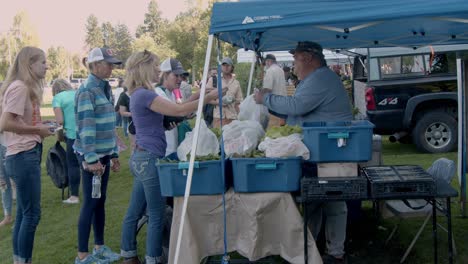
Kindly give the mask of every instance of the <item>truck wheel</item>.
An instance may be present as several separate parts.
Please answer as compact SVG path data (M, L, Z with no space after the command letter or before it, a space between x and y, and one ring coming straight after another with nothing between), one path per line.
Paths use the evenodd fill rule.
M450 114L444 111L430 111L423 114L421 118L417 120L417 122L412 132L413 142L420 151L431 153L440 153L452 151L457 146L458 134L457 122Z

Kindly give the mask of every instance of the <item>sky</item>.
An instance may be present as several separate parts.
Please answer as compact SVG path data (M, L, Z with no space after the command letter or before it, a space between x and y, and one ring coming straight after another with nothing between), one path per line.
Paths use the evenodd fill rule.
M51 46L62 46L66 49L73 52L82 52L85 36L85 28L86 20L89 15L94 14L98 19L100 24L107 21L114 25L118 23L126 24L133 35L137 26L143 23L144 15L147 11L148 4L151 0L0 0L0 35L3 35L13 25L13 17L20 11L26 11L29 17L31 24L36 28L41 42L41 48L45 50ZM188 4L189 0L156 0L164 18L172 20L181 12L188 8Z

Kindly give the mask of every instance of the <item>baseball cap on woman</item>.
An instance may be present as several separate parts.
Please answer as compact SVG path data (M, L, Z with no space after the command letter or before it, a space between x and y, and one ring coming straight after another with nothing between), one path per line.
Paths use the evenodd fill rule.
M162 62L160 66L160 70L163 72L171 72L177 75L182 75L187 73L183 68L181 63L179 60L172 58L168 58Z
M112 49L108 48L94 48L89 52L87 60L87 63L91 63L101 61L105 61L112 64L120 64L123 62L114 57L114 53Z

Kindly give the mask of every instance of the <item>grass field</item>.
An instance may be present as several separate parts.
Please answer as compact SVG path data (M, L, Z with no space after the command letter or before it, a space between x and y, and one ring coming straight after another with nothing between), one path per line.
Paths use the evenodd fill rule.
M80 209L80 205L64 205L61 200L61 191L54 187L49 177L45 171L45 163L42 164L42 217L36 233L34 252L33 258L35 263L44 264L68 264L73 263L77 249L77 221ZM407 221L397 234L387 246L383 245L384 238L388 235L394 222L391 220L377 221L370 208L370 203L366 202L364 206L364 217L354 225L350 226L350 238L347 244L347 251L350 256L351 263L397 263L423 219L412 219ZM122 220L127 208L131 189L132 179L128 167L129 150L121 153L122 170L118 173L111 174L106 205L106 217L107 221L105 233L106 239L106 244L116 251L119 250ZM383 149L384 164L418 164L426 168L435 160L440 157L447 157L456 161L456 153L436 154L418 154L413 145L390 144L385 138ZM456 199L454 199L453 207L453 228L458 254L456 258L458 263L468 263L468 220L459 218L459 207ZM431 226L430 223L413 250L406 263L423 264L432 262L432 249ZM0 228L0 264L12 263L11 232L11 226ZM446 259L446 233L440 230L439 251L441 260ZM54 142L54 138L47 138L44 143L44 161L47 150ZM142 257L144 253L144 236L140 234L138 251ZM444 217L439 217L440 222L444 223ZM453 185L458 188L458 183L454 180Z

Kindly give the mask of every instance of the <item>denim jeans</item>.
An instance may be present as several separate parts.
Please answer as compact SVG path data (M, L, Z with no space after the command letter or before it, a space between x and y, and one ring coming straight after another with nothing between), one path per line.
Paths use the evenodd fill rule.
M91 228L91 224L93 226L94 240L94 245L104 245L105 208L106 193L110 170L110 156L106 156L100 159L101 164L106 167L101 179L101 198L98 199L92 198L92 183L93 173L85 170L80 166L82 177L82 193L83 200L78 223L78 252L88 252L88 245ZM81 165L85 158L81 155L77 155L78 160Z
M66 154L67 168L69 185L70 191L72 196L79 196L80 174L80 166L78 162L77 156L74 151L73 146L75 139L72 139L66 138Z
M122 125L125 138L126 137L128 137L128 128L129 122L128 117L122 117Z
M41 166L42 144L38 143L34 148L12 155L6 157L6 173L16 182L17 194L17 212L15 225L13 231L13 248L14 260L24 263L28 263L32 261L32 255L35 233L38 224L40 219L41 211L40 201L41 197Z
M122 126L122 117L118 111L114 112L116 113L116 127L118 127Z
M5 160L6 147L2 145L0 145L0 178L2 178L6 183L6 190L2 192L1 196L4 213L4 216L11 216L12 214L12 188L10 180L9 174L6 173Z
M162 252L162 233L164 220L165 204L165 199L161 195L159 178L156 167L156 163L159 157L149 152L140 150L135 150L132 155L129 162L130 169L134 177L133 187L129 207L125 216L122 229L121 252L122 257L128 258L137 256L137 250L136 233L138 221L145 211L146 207L148 217L148 221L146 241L146 263L151 264L156 262L156 258L161 256Z

